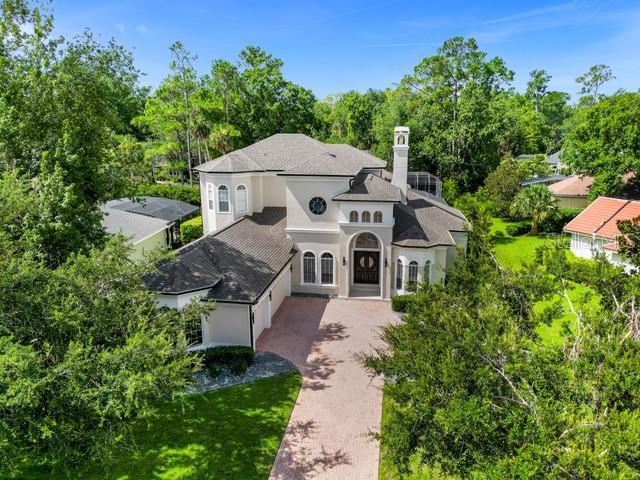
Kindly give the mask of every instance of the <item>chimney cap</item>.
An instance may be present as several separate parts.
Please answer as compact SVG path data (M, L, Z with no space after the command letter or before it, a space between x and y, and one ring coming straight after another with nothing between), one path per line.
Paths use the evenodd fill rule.
M398 133L409 134L409 127L403 126L396 126L394 130L394 133Z

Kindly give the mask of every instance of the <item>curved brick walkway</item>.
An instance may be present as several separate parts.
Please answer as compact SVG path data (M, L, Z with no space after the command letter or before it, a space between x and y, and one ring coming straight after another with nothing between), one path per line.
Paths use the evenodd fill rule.
M377 334L378 328L394 319L389 302L290 297L284 301L274 318L272 326L261 335L257 343L258 350L274 351L292 361L303 375L303 384L270 475L273 480L333 479L348 480L368 480L377 478L379 445L368 433L379 430L382 398L379 379L370 379L363 368L353 357L354 353L370 350L371 346L379 344Z

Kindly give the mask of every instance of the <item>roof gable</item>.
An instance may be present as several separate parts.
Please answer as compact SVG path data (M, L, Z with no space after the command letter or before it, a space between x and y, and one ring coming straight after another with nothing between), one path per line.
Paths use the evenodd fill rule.
M588 206L570 222L564 227L564 231L572 233L593 234L600 237L612 239L617 237L620 233L617 227L617 221L635 218L636 216L640 215L640 202L614 198L604 197L599 197Z

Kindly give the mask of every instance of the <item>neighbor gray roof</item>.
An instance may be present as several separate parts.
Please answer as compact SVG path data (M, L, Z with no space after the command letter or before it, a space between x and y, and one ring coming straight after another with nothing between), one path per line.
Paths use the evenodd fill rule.
M199 210L199 207L181 201L158 197L152 197L146 196L144 197L137 197L134 199L119 199L110 201L105 204L107 208L124 211L163 220L167 222L174 222L187 216Z
M339 175L349 176L356 175L362 168L383 168L387 163L370 154L349 145L339 144L326 144L302 134L277 134L251 145L195 167L196 171L214 173L235 173L261 171L276 171L291 175Z
M260 213L244 217L226 228L214 234L203 237L177 251L177 256L160 264L157 272L147 277L145 281L150 290L161 293L176 294L208 289L207 299L245 303L254 303L287 264L294 254L285 232L286 220L286 209L279 207L267 207Z
M388 181L375 174L363 172L358 175L354 180L349 190L334 197L333 199L339 201L368 201L391 202L400 202L402 199L400 189Z
M540 184L552 184L564 180L569 177L565 175L559 174L554 175L539 177L534 177L526 180L522 182L521 186L530 186Z
M170 222L164 220L122 210L112 207L118 204L119 200L115 200L108 202L100 207L103 213L103 217L102 224L107 232L114 235L121 234L127 237L131 237L134 244L162 230L166 229Z
M393 245L424 248L439 245L455 245L449 231L465 231L468 227L468 222L460 211L448 205L445 201L426 192L408 189L407 194L407 204L397 203L394 207L395 224L393 230Z

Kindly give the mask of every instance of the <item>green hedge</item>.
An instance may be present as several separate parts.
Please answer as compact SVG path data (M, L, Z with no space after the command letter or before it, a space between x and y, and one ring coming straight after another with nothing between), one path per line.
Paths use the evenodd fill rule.
M136 186L136 195L143 196L152 196L165 198L182 201L188 203L199 206L201 203L200 190L198 185L193 186L176 184L141 184Z
M531 223L528 221L519 221L519 222L508 224L505 229L507 234L508 235L513 237L523 235L529 233L531 229Z
M397 295L391 297L391 303L393 311L402 313L406 313L411 303L415 299L414 295Z
M203 217L199 216L183 222L180 225L180 237L182 244L187 244L199 238L203 235L203 229L202 218Z
M579 214L583 210L580 208L560 208L555 216L542 222L539 229L543 233L562 233L563 227Z
M207 349L202 352L202 359L205 366L214 377L219 373L221 364L227 366L233 374L237 375L244 374L247 370L255 361L255 352L251 347L241 346L226 346L222 347L216 347Z

